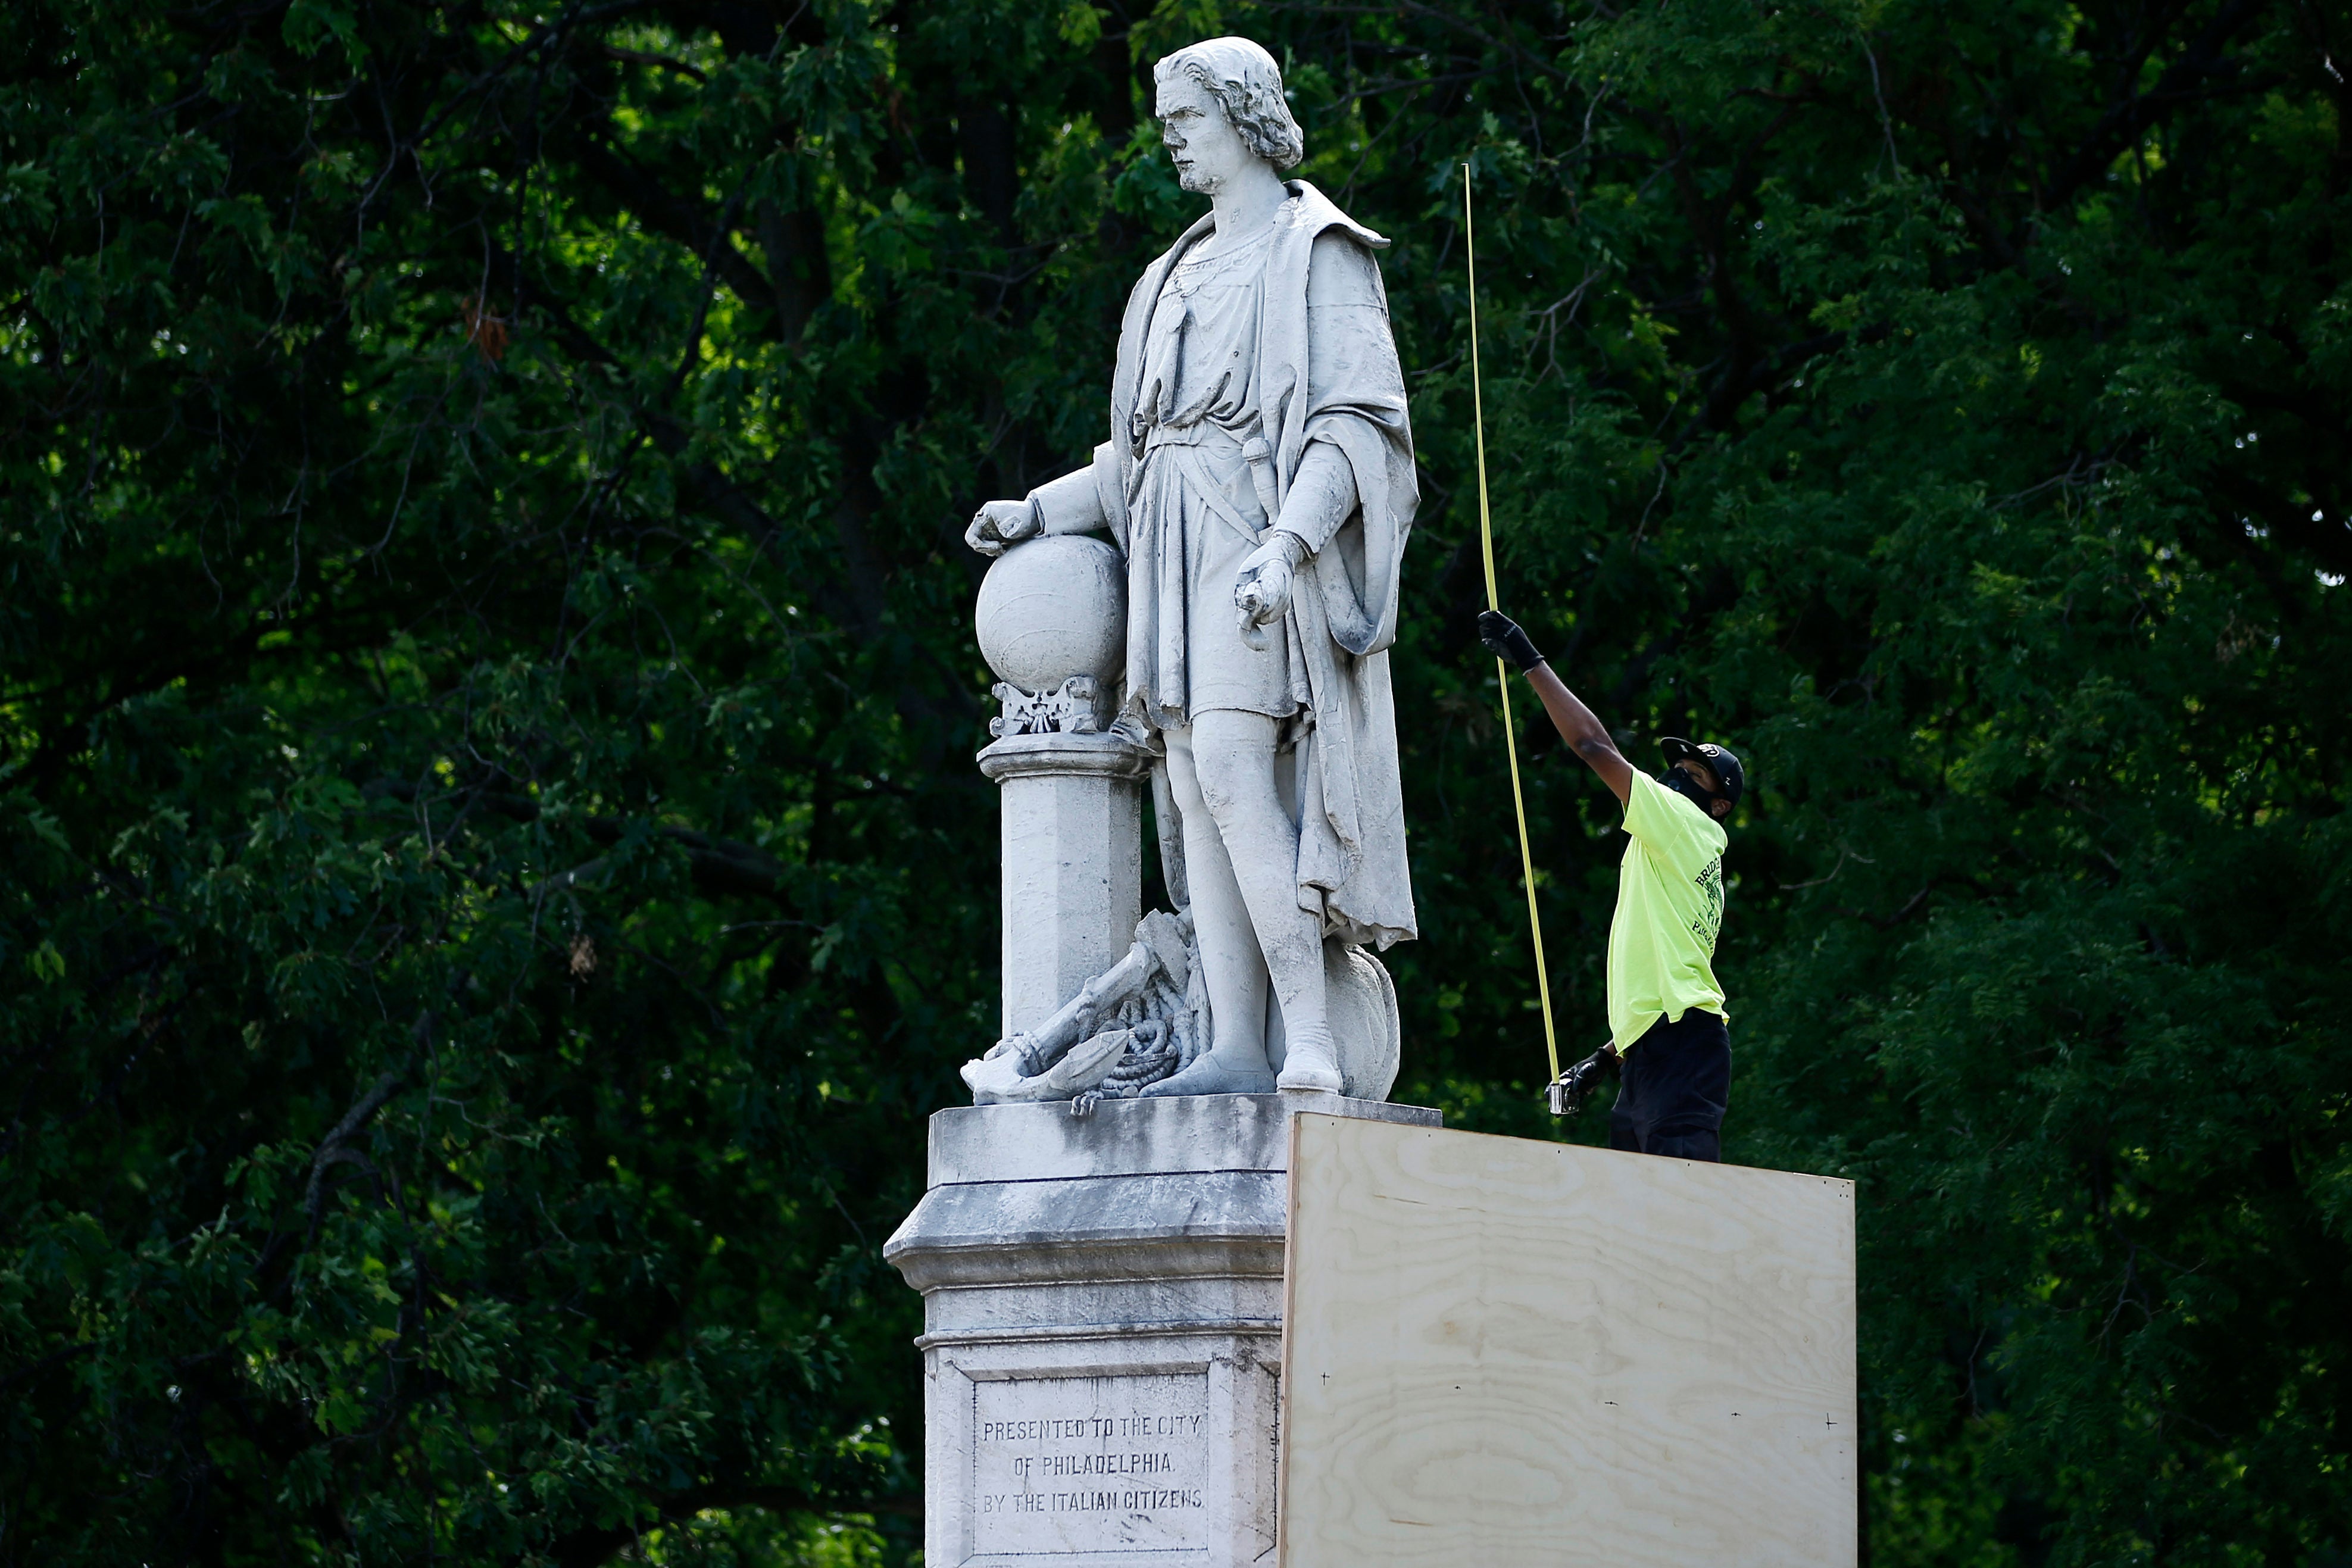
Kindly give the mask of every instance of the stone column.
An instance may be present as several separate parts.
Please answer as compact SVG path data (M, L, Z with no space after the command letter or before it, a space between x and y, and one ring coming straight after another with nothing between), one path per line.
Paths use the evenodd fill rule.
M1140 914L1140 818L1138 780L1149 771L1150 754L1115 734L1055 732L1006 735L978 753L979 766L1001 785L1003 1037L1034 1027L1129 952Z
M929 1191L883 1251L925 1300L925 1562L936 1568L1242 1568L1273 1561L1290 1103L1319 1112L1435 1127L1435 1110L1318 1095L1207 1096L1106 1101L1080 1119L1059 1102L948 1109L930 1118Z

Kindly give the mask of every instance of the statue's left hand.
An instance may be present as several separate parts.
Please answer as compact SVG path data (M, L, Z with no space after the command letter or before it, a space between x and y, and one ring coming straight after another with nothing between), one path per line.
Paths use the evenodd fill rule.
M1234 597L1242 637L1251 648L1263 650L1267 645L1265 628L1288 612L1297 563L1307 553L1304 540L1281 530L1270 530L1258 548L1244 561L1237 575Z

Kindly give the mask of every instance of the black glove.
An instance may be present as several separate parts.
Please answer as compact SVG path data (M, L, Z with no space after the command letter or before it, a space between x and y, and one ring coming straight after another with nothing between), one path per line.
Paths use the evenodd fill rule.
M1480 613L1477 618L1477 631L1482 644L1498 658L1507 660L1519 671L1525 672L1545 662L1545 657L1535 647L1524 629L1501 612L1490 609Z
M1570 1067L1547 1088L1552 1114L1571 1118L1580 1115L1602 1081L1617 1073L1621 1060L1613 1051L1604 1048Z

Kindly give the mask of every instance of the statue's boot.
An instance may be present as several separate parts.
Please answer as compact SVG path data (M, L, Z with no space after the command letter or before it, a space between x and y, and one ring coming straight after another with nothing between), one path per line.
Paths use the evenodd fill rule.
M1343 1080L1337 1065L1335 1047L1328 1029L1303 1030L1287 1040L1284 1066L1276 1086L1283 1090L1318 1091L1337 1094L1343 1092Z
M1210 1052L1170 1078L1147 1086L1140 1090L1141 1097L1161 1097L1219 1094L1264 1094L1275 1090L1275 1074L1262 1064L1254 1068L1228 1067Z

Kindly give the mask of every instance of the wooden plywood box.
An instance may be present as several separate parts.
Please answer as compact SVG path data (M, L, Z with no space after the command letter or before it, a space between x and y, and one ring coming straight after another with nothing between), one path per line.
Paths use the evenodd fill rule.
M1498 1567L1852 1565L1856 1554L1853 1191L1848 1181L1305 1114L1294 1119L1283 1364L1279 1539L1283 1568Z

